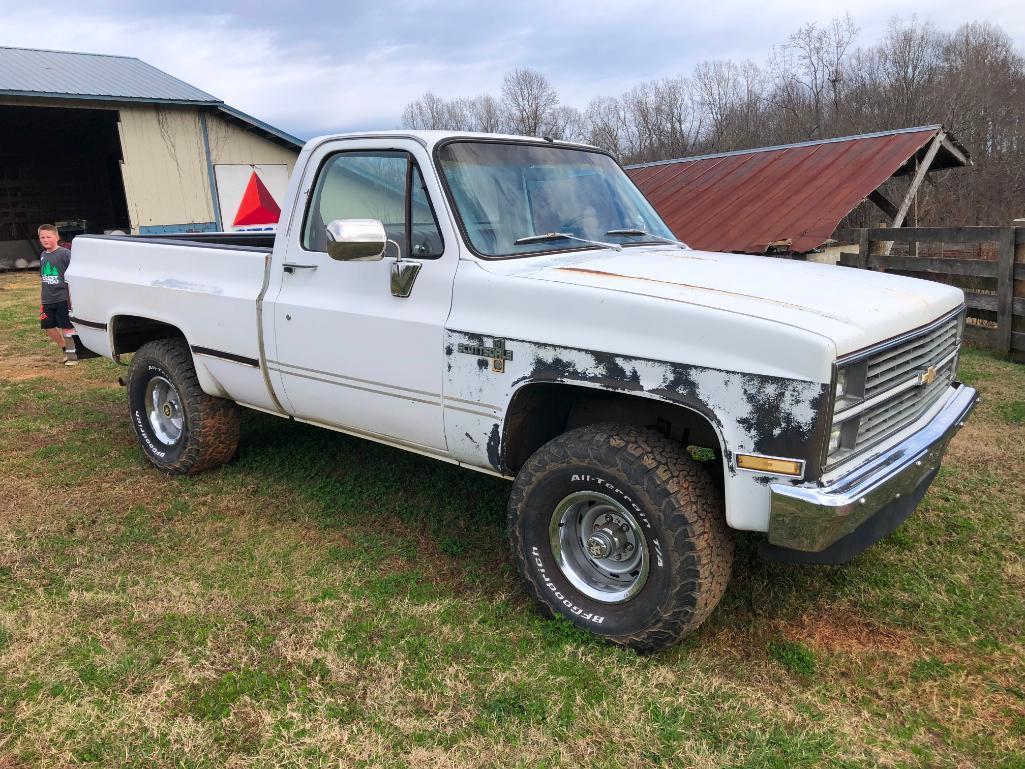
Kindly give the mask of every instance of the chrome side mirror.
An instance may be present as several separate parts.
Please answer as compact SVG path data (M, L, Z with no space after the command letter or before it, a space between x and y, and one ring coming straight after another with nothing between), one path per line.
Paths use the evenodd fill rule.
M340 261L377 261L383 258L388 238L384 226L379 220L367 219L347 219L345 220L333 220L326 226L327 244L327 252L332 259Z

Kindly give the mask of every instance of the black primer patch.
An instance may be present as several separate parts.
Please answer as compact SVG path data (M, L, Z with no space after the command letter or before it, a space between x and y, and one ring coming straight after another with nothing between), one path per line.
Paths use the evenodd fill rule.
M492 428L487 445L488 460L494 469L501 471L501 454L500 450L501 436L500 424L495 423Z
M825 385L766 376L743 376L744 397L750 409L748 414L736 420L750 435L754 452L778 456L800 456L810 443L816 420L807 423L796 420L795 415L799 410L809 406L814 414L819 414L828 389Z
M721 434L726 433L723 421L701 397L697 381L711 372L718 373L725 383L740 382L744 400L730 405L734 413L724 413L724 417L732 421L747 434L742 442L746 450L776 456L803 457L807 459L806 471L811 478L817 470L814 456L822 441L828 384L728 371L692 365L642 359L589 350L568 348L519 340L510 340L527 346L532 359L527 371L512 383L511 390L526 382L590 383L608 391L643 392L658 399L688 407L707 418ZM637 368L642 361L664 366L665 378L661 384L644 391ZM496 425L488 444L489 462L498 469L500 462L500 431ZM589 355L595 363L580 370L575 362L562 358L569 349ZM728 473L737 475L733 452L726 446L723 457ZM458 332L466 340L483 345L483 336ZM813 414L809 420L797 419L796 414ZM748 414L741 415L746 400Z

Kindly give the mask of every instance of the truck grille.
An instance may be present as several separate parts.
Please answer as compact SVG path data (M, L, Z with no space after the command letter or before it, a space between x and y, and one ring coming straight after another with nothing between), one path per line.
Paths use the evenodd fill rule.
M957 314L942 324L898 345L875 354L868 358L865 391L865 401L883 395L889 391L894 391L893 397L885 399L862 414L854 447L855 451L868 447L914 421L936 402L954 378L963 314ZM903 389L910 381L934 367L936 375L932 382Z

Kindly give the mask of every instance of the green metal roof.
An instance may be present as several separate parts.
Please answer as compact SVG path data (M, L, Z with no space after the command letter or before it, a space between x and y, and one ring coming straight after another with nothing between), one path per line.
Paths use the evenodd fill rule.
M240 122L273 140L288 147L302 148L303 141L226 104L221 100L134 57L20 48L0 47L0 95L18 96L45 99L70 99L206 106L216 110L227 119Z

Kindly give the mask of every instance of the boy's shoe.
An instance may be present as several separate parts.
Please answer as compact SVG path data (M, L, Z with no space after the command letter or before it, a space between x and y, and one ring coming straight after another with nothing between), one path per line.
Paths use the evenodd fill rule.
M67 366L72 366L77 365L80 361L76 359L69 359L64 361L64 365Z
M64 356L64 366L70 366L76 365L80 362L77 356L77 351L73 348L69 349L65 349Z

